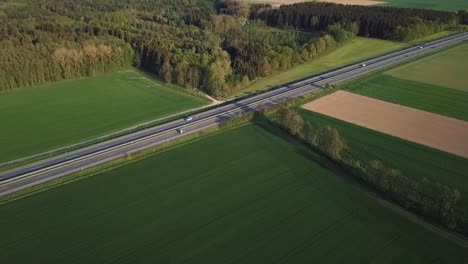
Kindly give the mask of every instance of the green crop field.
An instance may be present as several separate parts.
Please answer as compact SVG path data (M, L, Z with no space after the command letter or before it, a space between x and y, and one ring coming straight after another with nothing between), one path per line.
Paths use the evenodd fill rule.
M387 73L395 77L432 84L467 91L468 93L468 76L467 72L468 50L468 42L445 50L412 62L388 71Z
M425 177L459 189L462 194L464 202L468 204L468 178L466 174L468 170L468 159L434 149L359 126L323 115L302 109L299 110L304 118L314 124L322 126L329 125L336 127L347 142L348 148L347 153L355 159L367 162L373 160L379 160L400 171L405 175L414 179L419 180Z
M395 42L375 39L357 37L338 48L325 55L314 60L308 63L302 64L285 71L277 73L259 80L246 87L242 92L249 92L266 88L284 83L312 75L321 72L368 58L373 57L396 50L403 48L407 44Z
M397 78L384 74L375 74L345 86L344 89L355 93L394 103L455 118L468 121L468 92L452 89L424 83Z
M64 81L0 94L0 163L6 161L38 153L66 145L78 142L157 118L204 105L208 101L187 94L174 88L167 87L161 83L134 71L114 73L106 76Z
M441 10L456 11L464 9L468 9L468 2L465 0L386 0L387 5L404 7L413 8L419 8L434 9Z
M85 179L8 203L0 205L0 263L30 263L32 255L36 263L262 263L461 263L468 258L465 242L453 240L416 219L410 220L404 212L374 197L333 166L307 149L279 135L277 130L248 125L205 138Z

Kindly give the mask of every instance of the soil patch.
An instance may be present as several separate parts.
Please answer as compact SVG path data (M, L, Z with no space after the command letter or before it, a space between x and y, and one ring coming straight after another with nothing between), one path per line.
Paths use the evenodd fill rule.
M468 158L468 122L391 103L343 91L339 91L311 102L303 106L305 109L336 118L361 126L388 134L464 157Z

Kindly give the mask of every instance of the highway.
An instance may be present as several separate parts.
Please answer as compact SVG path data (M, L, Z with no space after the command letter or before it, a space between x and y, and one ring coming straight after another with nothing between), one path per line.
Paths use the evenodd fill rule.
M246 113L259 110L268 106L281 103L290 98L298 97L322 88L327 84L336 84L379 69L414 58L457 43L468 40L468 33L463 33L426 43L421 46L416 46L375 58L322 74L245 99L197 114L190 122L182 119L173 121L113 139L81 149L27 165L0 174L0 196L2 196L76 172L152 147L163 143L219 124L233 117ZM183 128L185 132L182 135L175 130Z

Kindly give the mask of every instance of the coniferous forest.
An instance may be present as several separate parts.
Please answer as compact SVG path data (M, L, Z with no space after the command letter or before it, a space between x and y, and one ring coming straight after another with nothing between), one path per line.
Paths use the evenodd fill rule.
M317 2L309 2L290 5L284 5L279 8L258 8L252 14L252 18L258 18L266 21L269 26L280 27L319 31L326 30L330 25L337 24L346 25L350 23L357 23L357 32L359 36L369 37L402 41L407 41L422 37L442 30L448 27L457 25L459 22L459 15L451 12L426 9L414 9L390 7L347 5L340 5L331 3Z

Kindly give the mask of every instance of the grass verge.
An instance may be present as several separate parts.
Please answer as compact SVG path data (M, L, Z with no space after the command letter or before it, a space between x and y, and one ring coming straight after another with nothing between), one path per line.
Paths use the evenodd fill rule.
M466 249L454 240L431 231L401 214L399 210L389 210L390 204L385 204L352 181L330 162L268 126L249 125L223 132L96 175L88 178L0 206L2 226L8 226L0 241L0 259L13 263L28 262L32 253L37 261L43 263L61 262L80 263L111 261L117 263L155 262L168 263L224 263L228 262L257 263L285 262L292 263L316 262L357 263L379 262L383 263L416 262L428 263L437 260L446 263L460 263L468 257Z
M187 144L191 142L197 141L214 134L240 126L245 125L246 122L232 122L230 126L214 127L210 128L161 144L132 154L126 157L113 160L109 162L86 169L82 171L61 177L32 187L21 190L11 194L0 197L0 205L6 203L32 195L53 188L99 174L100 173L143 159L161 152Z
M411 62L397 68L388 71L387 74L399 78L451 88L468 92L468 76L466 73L466 61L468 61L468 43L463 43L441 51Z
M242 93L250 92L258 90L266 89L273 86L291 81L315 74L338 67L343 66L358 61L403 48L407 44L381 40L357 37L324 55L310 62L299 65L287 70L262 78L243 89Z
M207 104L207 100L187 94L141 74L135 71L113 73L104 76L71 80L48 84L43 86L11 91L0 95L0 119L2 126L0 133L0 163L28 156L91 139L103 135L114 132L127 127Z

